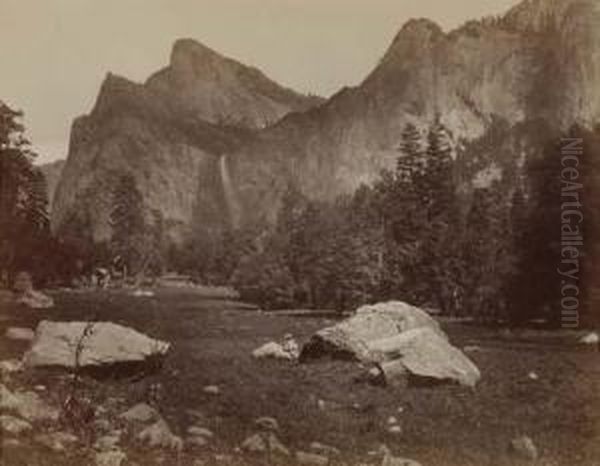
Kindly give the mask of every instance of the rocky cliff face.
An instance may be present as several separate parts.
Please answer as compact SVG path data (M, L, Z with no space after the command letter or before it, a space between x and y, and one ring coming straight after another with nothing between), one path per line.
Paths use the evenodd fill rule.
M194 222L210 224L225 216L230 223L274 221L282 192L293 182L309 197L325 200L353 191L360 183L372 181L382 168L393 166L403 126L409 121L424 127L438 114L457 140L471 140L483 134L496 117L513 124L543 118L550 126L565 127L576 121L588 124L600 121L600 15L597 0L526 0L502 17L471 22L447 34L434 23L425 19L409 21L400 31L374 71L357 87L343 89L324 104L275 85L258 71L222 57L203 46L187 40L175 43L170 65L140 86L109 75L103 86L93 113L74 122L69 159L56 197L53 226L66 225L69 216L92 211L95 237L109 236L104 185L124 170L134 170L149 207L160 210L180 231Z
M51 224L59 232L75 228L91 230L94 241L107 240L110 236L111 189L116 179L124 173L132 173L145 200L149 220L153 210L161 213L172 239L178 241L192 226L192 222L227 223L229 217L225 195L221 186L218 159L252 137L255 129L290 112L303 110L321 101L317 98L304 96L279 86L258 71L221 56L199 43L189 40L179 40L174 46L170 65L150 78L145 84L138 84L108 73L92 112L75 120L72 127L68 159L56 193ZM207 212L205 218L198 212Z
M238 150L232 159L233 175L241 200L249 206L262 206L262 217L269 221L276 211L281 192L289 182L296 183L309 197L330 200L341 194L351 192L362 183L372 181L382 169L393 166L403 127L408 121L424 127L438 114L457 140L471 140L483 134L495 118L500 118L512 124L543 118L551 127L564 128L576 122L591 125L600 120L600 13L597 0L528 0L510 11L503 17L470 22L450 33L445 33L433 22L426 20L412 20L403 27L374 71L356 88L344 89L322 106L302 114L291 115Z
M40 169L44 175L46 181L49 207L49 212L51 212L53 198L65 164L65 160L58 160L53 162L40 165Z

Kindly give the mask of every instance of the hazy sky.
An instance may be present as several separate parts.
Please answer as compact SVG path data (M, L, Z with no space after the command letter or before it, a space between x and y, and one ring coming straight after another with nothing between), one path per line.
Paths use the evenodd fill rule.
M503 12L519 1L515 0L0 0L0 99L24 111L29 135L44 161L66 156L70 125L73 118L90 110L104 75L109 71L139 82L167 63L172 42L179 37L191 37L228 56L258 67L274 80L300 91L329 95L345 85L354 85L360 82L379 60L404 22L413 17L428 17L447 30L456 27L466 20Z

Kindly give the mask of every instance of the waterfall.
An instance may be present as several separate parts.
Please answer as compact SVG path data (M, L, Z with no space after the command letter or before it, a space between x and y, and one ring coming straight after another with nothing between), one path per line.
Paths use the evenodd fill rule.
M219 160L219 166L220 174L224 197L230 221L233 228L238 228L240 221L239 217L240 213L234 186L231 179L227 163L227 159L226 155L222 155Z

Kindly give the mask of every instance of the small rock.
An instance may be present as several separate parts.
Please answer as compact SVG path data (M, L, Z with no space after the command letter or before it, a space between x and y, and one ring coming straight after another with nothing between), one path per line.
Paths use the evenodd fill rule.
M4 409L16 412L23 418L31 422L38 421L50 420L54 421L58 420L59 414L58 410L49 406L46 402L41 399L37 393L33 392L12 392L4 385L0 383L0 409Z
M5 337L12 340L23 341L32 341L35 336L35 332L29 328L15 327L11 327L6 330Z
M110 422L106 419L99 418L99 419L94 420L94 421L93 425L95 430L101 432L106 432L110 431L111 427L111 426Z
M46 386L42 385L36 385L33 389L39 392L43 392L47 390Z
M114 450L110 451L106 451L97 453L95 457L95 462L96 466L121 466L127 457L125 453L119 450Z
M421 466L421 464L416 461L409 459L399 457L395 457L388 453L384 457L382 461L381 466Z
M202 423L206 422L206 418L205 414L201 411L193 409L188 409L190 410L186 410L186 414L194 420L193 422L198 422Z
M183 446L183 442L181 438L172 433L167 423L162 419L155 423L140 432L137 437L140 441L147 444L153 448L165 448L180 451Z
M313 466L325 466L329 464L329 458L320 454L303 452L301 451L297 451L295 456L298 463L302 465Z
M533 371L528 374L528 378L531 380L539 380L539 376L535 371L534 373Z
M387 420L387 424L389 425L393 425L398 424L398 421L396 417L392 416L390 416Z
M50 297L46 295L41 292L34 290L29 290L17 296L16 301L17 303L22 304L29 307L33 309L48 309L54 307L54 300Z
M1 441L0 448L1 446L0 451L2 451L2 449L13 448L19 447L21 444L18 439L10 438L11 439L6 438L2 438Z
M194 426L192 426L188 428L187 432L189 436L203 437L209 439L213 438L214 437L214 433L210 430L206 428L202 427Z
M312 442L310 445L310 450L315 453L326 456L339 456L341 453L339 449L335 447L320 443L321 442Z
M191 436L186 439L186 443L187 443L196 447L200 447L201 448L206 446L209 442L206 437L198 436Z
M516 438L511 441L510 448L513 453L522 458L527 460L534 461L538 459L539 455L537 448L531 438L527 436L521 436L523 437Z
M463 351L468 353L481 352L482 350L482 348L476 345L468 345L463 348Z
M94 449L102 451L112 450L116 448L119 443L121 439L122 433L121 431L115 431L107 435L98 438L94 444Z
M598 334L599 333L593 332L587 335L583 336L579 341L581 344L592 345L598 345L600 342L600 338Z
M252 356L257 359L264 359L269 358L285 360L293 360L296 358L290 354L291 353L286 352L281 344L274 342L269 342L256 349L252 352Z
M2 415L0 418L0 426L3 432L7 432L14 435L18 435L24 432L33 429L30 423L21 419L8 415Z
M203 388L203 392L210 395L218 395L220 394L220 390L218 386L214 385L208 385L210 386L206 386Z
M241 448L248 453L259 454L264 454L268 452L272 454L278 454L282 456L288 456L290 455L289 451L272 432L267 434L255 434L249 437L242 443Z
M399 435L403 433L401 426L397 425L392 425L388 427L387 432L392 435Z
M267 431L275 432L279 431L279 425L277 420L271 417L260 417L255 420L256 427L262 430Z
M320 399L317 402L318 409L323 410L327 409L326 408L326 402L324 400Z
M130 422L137 422L144 423L152 421L158 419L159 415L157 411L146 403L139 403L134 406L119 416L120 418Z
M14 359L10 359L12 360L8 360L0 361L0 373L11 373L20 371L23 369L23 365L21 361Z
M80 440L75 435L64 432L53 432L55 433L43 434L39 435L35 437L36 442L56 452L61 452L65 451L67 447L72 445L78 442Z

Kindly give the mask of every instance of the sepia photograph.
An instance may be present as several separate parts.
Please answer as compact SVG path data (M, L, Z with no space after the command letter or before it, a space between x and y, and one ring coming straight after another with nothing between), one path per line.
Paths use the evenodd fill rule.
M600 0L0 0L0 466L600 466Z

